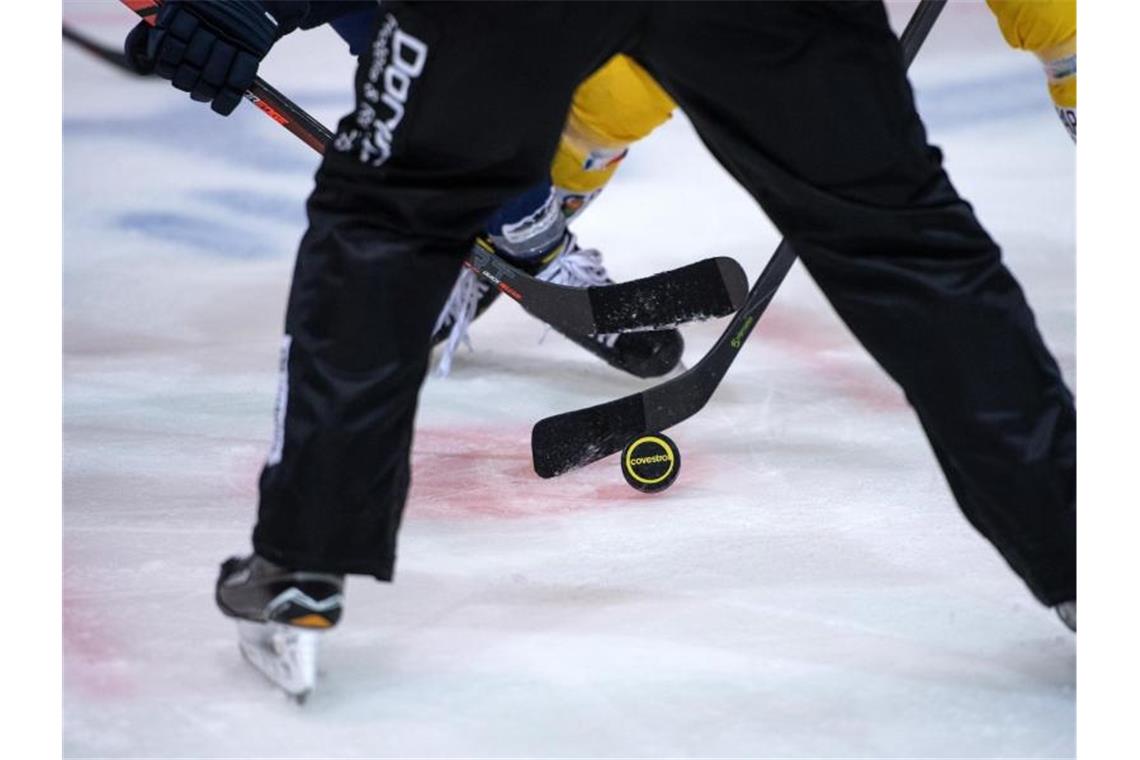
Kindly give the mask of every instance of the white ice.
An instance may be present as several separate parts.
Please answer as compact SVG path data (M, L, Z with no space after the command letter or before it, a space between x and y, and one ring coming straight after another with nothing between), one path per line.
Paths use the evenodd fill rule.
M458 355L452 377L425 385L415 447L414 483L402 533L396 584L351 579L344 622L323 643L322 683L303 709L273 691L239 657L234 627L212 605L217 562L248 549L260 465L270 442L278 343L292 262L317 156L248 105L225 121L162 83L130 78L70 48L64 57L65 237L65 752L72 757L514 756L1061 757L1074 755L1075 641L959 514L917 424L899 391L850 336L798 264L713 401L700 415L670 431L685 457L680 478L666 494L645 497L626 487L613 458L556 480L540 481L529 468L529 428L543 416L622 396L648 384L620 375L543 327L505 299L473 327L474 351ZM1070 382L1074 377L1074 148L1055 119L1035 60L1005 48L983 3L951 4L913 70L920 105L953 179L1005 251ZM583 242L602 248L615 277L632 278L715 254L734 256L754 278L779 240L775 230L702 148L681 116L635 148L613 184L577 227ZM330 125L349 108L352 61L332 32L321 30L284 40L262 73ZM63 3L68 21L116 45L131 22L127 12L108 0ZM686 327L686 363L698 361L725 323ZM911 5L891 10L900 27Z

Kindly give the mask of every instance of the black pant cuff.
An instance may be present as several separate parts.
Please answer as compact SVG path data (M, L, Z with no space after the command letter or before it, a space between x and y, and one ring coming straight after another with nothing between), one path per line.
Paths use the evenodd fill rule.
M254 540L253 544L254 550L259 556L276 564L292 569L351 575L370 575L381 581L391 582L393 578L395 560L394 556L349 557L339 556L335 558L321 555L314 555L280 550L263 542Z

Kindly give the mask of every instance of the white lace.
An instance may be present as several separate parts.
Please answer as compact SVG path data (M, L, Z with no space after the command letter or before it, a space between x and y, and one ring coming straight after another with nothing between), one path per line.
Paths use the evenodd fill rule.
M585 287L605 285L611 283L601 259L601 253L595 249L585 249L578 247L575 236L568 232L563 252L535 276L538 279L555 284L573 287Z
M434 375L444 378L449 374L454 356L460 345L466 345L470 351L473 347L468 332L479 302L492 285L464 266L438 318L433 331L433 335L450 325L451 329L443 348ZM599 250L578 248L575 236L568 231L562 245L564 251L536 275L537 279L560 285L580 288L605 285L613 282L607 274ZM595 336L597 340L612 348L620 333ZM551 329L547 326L543 338Z
M536 275L537 279L561 285L583 288L610 284L614 281L609 277L602 260L601 252L596 249L587 249L579 248L575 236L568 231L563 253ZM597 340L612 348L620 334L595 335ZM543 336L550 331L549 325Z
M451 324L451 330L445 343L435 373L439 377L445 377L449 374L453 357L461 344L465 344L469 350L473 349L468 333L468 328L474 317L479 301L492 285L464 266L456 282L451 293L440 314L433 330L433 335Z

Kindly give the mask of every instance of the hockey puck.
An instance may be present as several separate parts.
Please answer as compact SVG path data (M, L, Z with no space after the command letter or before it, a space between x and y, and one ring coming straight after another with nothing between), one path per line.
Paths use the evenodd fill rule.
M622 452L621 463L622 473L627 483L637 490L648 493L656 493L667 489L677 477L681 462L679 451L673 441L663 434L655 433L639 437L628 444Z

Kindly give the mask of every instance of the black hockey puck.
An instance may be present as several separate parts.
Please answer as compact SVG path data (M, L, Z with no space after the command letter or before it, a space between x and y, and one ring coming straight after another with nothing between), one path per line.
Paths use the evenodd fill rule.
M673 441L663 434L655 433L638 437L627 445L622 453L621 462L622 474L629 485L642 492L655 493L667 489L677 477L681 462L679 451Z

